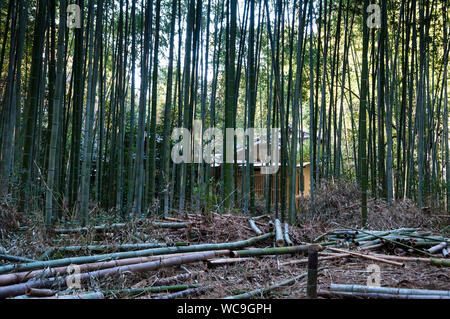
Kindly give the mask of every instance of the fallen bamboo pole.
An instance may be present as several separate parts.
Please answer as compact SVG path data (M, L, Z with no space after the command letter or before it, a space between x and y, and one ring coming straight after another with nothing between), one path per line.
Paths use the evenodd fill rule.
M280 220L279 219L275 219L275 232L276 246L280 247L285 246L285 242L283 237L283 233Z
M373 293L397 294L406 295L431 295L446 296L450 297L450 291L438 290L413 289L400 288L382 287L378 287L359 285L334 284L332 283L329 290L335 291L350 292Z
M259 241L272 237L274 233L269 233L259 236L250 238L246 240L239 241L228 243L208 244L204 244L185 246L154 248L142 250L122 252L106 254L58 259L57 260L39 261L17 265L6 265L0 267L0 275L11 271L23 271L51 267L66 266L72 264L82 264L100 261L110 259L120 259L136 257L142 257L156 255L161 255L174 253L191 252L242 248L253 244Z
M197 288L200 286L197 284L188 284L184 285L162 286L158 286L139 288L130 288L111 290L105 290L101 292L107 297L112 296L122 295L126 295L132 297L136 297L143 294L153 293L181 291L192 288Z
M271 291L280 287L288 285L297 281L307 276L307 272L292 278L270 286L258 289L253 290L242 294L231 296L226 297L221 299L247 299L251 298L255 296L262 296L267 293ZM319 272L327 267L323 267L318 269Z
M318 261L334 260L336 259L343 258L351 256L350 254L336 254L338 255L328 256L320 256L318 257ZM299 264L304 264L308 263L308 258L302 258L304 259L295 260L279 264L282 266L285 266Z
M168 295L156 297L152 299L169 299L184 298L188 296L197 295L213 289L213 287L211 286L207 286L205 287L201 287L189 289L173 293Z
M83 227L59 229L55 229L54 231L56 234L69 233L73 233L84 232L92 229L96 231L100 231L116 229L124 228L128 225L132 225L125 223L116 223L109 225L100 225L92 227ZM155 227L177 229L182 228L186 228L188 224L184 222L152 222L149 224Z
M322 291L318 293L319 296L329 298L359 298L382 299L450 299L450 297L446 296L436 295L422 295L394 294L372 293L351 292L335 291L331 292L327 291Z
M442 242L428 249L429 254L430 253L433 254L441 252L442 250L443 249L447 247L447 242Z
M84 245L70 246L54 247L53 251L70 252L74 252L86 250L93 251L117 250L127 251L128 250L137 250L144 249L157 248L177 246L187 246L190 244L186 242L178 242L171 245L164 243L143 243L131 244L109 245L90 245L82 246Z
M284 238L285 242L287 245L288 246L293 246L293 242L291 240L289 235L289 231L288 224L286 223L284 223Z
M65 295L48 297L44 297L38 298L40 297L32 297L27 299L104 299L105 297L103 293L101 292L87 292L89 293L85 293L70 295Z
M182 253L163 255L144 257L139 257L116 260L111 260L107 261L83 264L78 265L80 272L84 272L109 268L153 261L156 260L184 256L196 253L194 252L190 252L188 253ZM27 271L0 275L0 286L15 284L28 280L34 277L38 277L42 278L59 276L67 274L68 266L62 266L64 267L48 268L43 270ZM214 251L217 257L230 256L230 250L217 250L219 251Z
M14 262L26 263L35 262L35 260L22 257L5 254L0 254L0 260L4 260Z
M384 259L394 260L404 262L423 262L430 263L430 258L414 257L395 256L390 255L378 254L373 254L373 256L378 257Z
M346 250L337 248L328 247L327 249L334 251L343 253L347 253L356 256L361 257L372 260L380 262L397 266L404 267L404 264L390 260L384 259L370 255L362 254Z
M245 258L223 258L207 260L206 263L207 263L207 267L210 268L216 266L222 265L233 264L249 261L253 261L256 259L249 257Z
M45 297L52 296L56 294L56 291L49 289L42 289L32 288L28 288L27 290L26 288L25 294L30 297Z
M301 252L307 252L310 246L311 245L300 245L298 246L277 247L269 248L260 248L243 250L233 251L231 252L231 256L235 258L238 257L250 257L268 255L292 254L294 254ZM319 248L323 249L320 245Z
M448 267L450 267L450 260L441 259L435 258L430 258L430 261L432 265Z
M368 250L376 249L384 246L384 244L383 243L379 243L377 244L376 244L368 246L362 246L358 249L361 251Z
M78 274L76 278L80 280L81 283L89 281L92 278L102 278L126 272L135 273L150 271L165 267L201 261L215 257L215 251L209 251L185 256L168 258L149 262L115 267ZM66 278L54 277L47 279L41 279L8 286L0 287L0 299L23 294L27 288L48 288L56 284L63 286L67 286Z
M254 220L250 218L249 223L252 229L257 235L261 235L263 233L257 226Z
M194 278L200 274L204 272L203 271L199 271L197 272L184 273L182 274L176 275L171 277L163 278L157 280L152 283L155 286L166 286L173 283L182 282L192 278Z
M316 246L310 246L308 252L308 259L307 292L307 298L309 299L313 299L317 298L317 279L318 269L317 271L318 265L318 247Z

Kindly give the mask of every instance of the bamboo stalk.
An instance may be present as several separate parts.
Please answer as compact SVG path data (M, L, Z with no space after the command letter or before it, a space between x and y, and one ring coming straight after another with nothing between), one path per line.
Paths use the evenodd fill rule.
M8 261L24 263L35 262L35 260L30 259L22 257L10 255L8 254L0 254L0 260L4 260Z
M233 251L231 252L231 256L235 258L238 257L248 257L268 255L292 254L294 254L301 252L305 252L309 250L310 245L301 245L299 246L278 247L268 248L261 248Z
M249 261L253 261L256 259L248 257L246 258L226 258L214 259L208 260L206 261L208 268L220 265L232 264L244 262Z
M320 261L332 260L347 257L352 255L349 254L335 254L337 255L327 256L323 257L319 256L318 259ZM304 258L302 259L289 261L289 262L282 263L279 265L284 266L299 264L304 264L308 263L308 258Z
M92 271L93 270L98 270L115 267L148 262L156 260L195 254L195 252L191 252L189 253L180 253L164 255L144 257L140 257L123 259L83 264L79 264L80 272ZM48 269L31 271L27 271L16 273L6 274L0 275L0 286L9 285L19 283L32 278L37 277L41 278L59 276L63 275L67 273L67 265L62 267L50 268ZM229 256L230 252L229 250L219 250L215 252L216 257L225 256Z
M389 264L397 266L404 267L404 264L389 260L380 258L375 256L362 254L337 248L328 247L327 249L338 252L351 254L352 255L361 257L372 260Z
M249 223L252 229L257 235L261 235L263 233L257 226L254 220L250 218Z
M318 269L317 271L318 265L318 252L317 247L313 246L310 246L308 252L308 264L307 287L307 298L310 299L315 299L317 296L317 277Z
M332 283L329 289L333 291L350 292L373 293L395 294L408 295L431 295L446 296L450 297L450 291L438 290L413 289L398 288L384 287L378 287L359 285L334 284Z
M367 246L360 246L359 250L363 250L362 251L366 250L370 250L379 248L384 246L383 242L378 244Z
M429 254L430 253L433 254L441 252L442 250L443 249L447 247L447 243L446 242L442 242L428 249Z
M430 258L430 261L432 265L448 267L450 267L450 260L447 260L435 258Z
M179 242L169 245L165 243L142 243L132 244L110 245L87 245L85 246L81 245L75 246L71 246L55 247L54 250L63 252L66 251L73 252L85 250L95 251L112 250L136 250L143 249L156 248L176 246L187 246L190 244L186 242Z
M289 246L293 246L293 242L291 240L289 235L289 231L288 224L286 223L284 223L284 239L288 247Z
M188 296L197 295L213 289L213 287L212 286L209 286L205 287L201 287L189 289L163 296L159 296L152 299L169 299L184 298Z
M89 293L76 294L72 295L67 295L57 296L47 297L35 298L33 297L28 299L104 299L105 297L103 293L101 292L87 292Z
M30 288L26 289L25 293L27 296L40 297L45 297L52 296L56 294L56 291L49 289L41 289L33 288Z
M249 246L257 242L273 236L273 233L268 233L263 235L236 242L212 244L204 244L185 246L154 248L142 250L122 252L98 255L67 258L45 261L39 261L25 264L15 265L6 265L0 267L0 274L12 271L23 271L51 267L66 266L72 264L82 264L100 261L110 259L120 259L136 257L142 257L156 255L161 255L173 253L192 252L208 251L213 250L234 249Z
M184 285L162 286L157 286L138 288L130 288L111 290L105 290L101 292L106 296L126 295L131 297L135 297L143 294L154 293L165 292L176 291L180 291L192 288L196 288L200 286L197 284L188 284Z
M450 297L446 296L436 295L428 295L394 294L371 293L351 292L347 292L335 291L331 292L327 291L320 291L318 294L319 296L329 298L362 298L385 299L450 299Z
M445 259L446 258L450 256L450 250L446 248L443 248L442 251L442 255Z
M380 254L373 254L373 256L385 259L394 260L404 262L424 262L428 263L430 262L430 258L411 257L397 256L388 255Z
M89 231L87 230L92 229L96 231L100 231L116 229L124 228L130 224L124 223L116 223L109 225L100 225L92 227L84 227L59 229L55 229L54 232L58 234L65 233L75 233ZM186 228L188 224L184 222L151 222L150 224L155 227L177 229L182 228Z
M197 271L199 272L195 272L185 273L169 277L159 279L154 282L153 281L153 285L162 286L166 286L173 283L182 282L192 278L194 278L200 274L204 272L202 271Z
M283 233L280 220L279 219L275 219L275 232L276 246L280 247L285 246L285 242L283 237Z
M98 279L126 272L134 273L145 272L159 269L159 268L201 261L215 257L215 251L209 251L185 256L168 258L144 263L121 266L83 273L77 275L80 282L86 282L93 278L98 278ZM0 298L4 298L23 294L27 288L48 288L56 284L63 286L67 285L65 278L54 277L47 279L41 279L20 284L10 285L11 286L0 287Z

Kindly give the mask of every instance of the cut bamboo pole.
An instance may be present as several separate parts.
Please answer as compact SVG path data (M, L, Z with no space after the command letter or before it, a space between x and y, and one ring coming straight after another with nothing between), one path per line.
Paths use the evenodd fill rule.
M267 248L259 248L243 250L235 251L231 251L231 256L235 258L238 257L250 257L268 255L292 254L294 254L301 252L307 252L310 246L311 245L300 245L298 246L279 247ZM320 249L324 249L321 247L320 245Z
M261 235L263 233L257 226L254 220L250 218L249 223L252 229L257 235Z
M446 248L443 248L442 251L442 255L445 259L446 258L450 256L450 250Z
M373 256L378 257L383 259L387 259L392 260L403 262L423 262L430 263L430 258L413 257L397 256L381 254L372 254Z
M335 254L337 255L327 256L319 256L318 259L320 261L333 260L341 258L343 258L351 256L350 254ZM282 263L279 265L284 266L299 264L307 264L308 262L308 258L304 258L302 259L289 261L289 262Z
M443 249L447 247L447 243L446 242L442 242L428 249L429 254L430 253L433 254L441 252L442 250Z
M117 223L109 225L100 225L92 227L85 227L58 229L53 230L56 234L69 233L75 233L89 231L87 230L92 229L96 231L100 231L116 229L124 228L130 224L124 223ZM188 223L182 222L151 222L150 224L155 227L164 228L170 228L174 229L185 228L188 226Z
M77 277L81 283L89 281L92 277L98 279L122 273L134 273L145 272L159 269L160 268L189 263L191 263L213 258L215 255L215 251L209 251L185 256L168 258L144 263L121 266L78 274ZM51 287L55 284L66 286L67 283L65 278L53 277L53 278L30 281L26 283L18 284L2 287L0 287L0 298L4 298L24 294L27 288L47 288Z
M185 273L165 278L162 278L157 280L152 283L155 286L166 286L175 283L177 283L185 281L189 279L197 277L200 274L205 272L202 271L197 271L199 272L195 272Z
M148 262L167 258L178 257L195 254L195 252L188 253L181 253L155 256L131 258L84 264L79 265L80 269L80 272L84 272L105 269L115 267ZM30 279L36 277L42 278L59 276L67 274L67 266L62 267L50 268L42 270L28 271L0 275L0 286L10 285L22 282ZM216 257L230 256L230 250L220 250L214 251Z
M450 267L450 260L447 260L435 258L430 258L430 261L432 265L448 267Z
M233 264L240 263L248 261L253 261L256 259L249 257L245 258L226 258L214 259L208 260L206 261L208 268L221 265Z
M4 260L13 262L26 263L35 262L35 260L30 259L22 257L10 255L8 254L0 254L0 260Z
M274 233L268 233L263 235L236 242L212 244L204 244L184 246L157 248L147 249L143 250L122 252L89 256L76 257L45 261L39 261L25 264L15 265L6 265L0 267L0 274L6 273L12 271L24 271L49 267L53 267L66 266L72 264L82 264L95 262L103 260L114 259L120 259L136 257L142 257L156 255L161 255L175 253L208 251L213 250L234 249L246 247L263 240L272 237Z
M284 223L284 237L285 243L289 246L293 246L293 242L291 240L289 235L289 231L288 224L286 223Z
M70 295L64 295L60 296L44 297L38 298L32 297L27 299L104 299L105 297L103 293L101 292L89 292L87 293L78 294Z
M283 237L283 233L280 220L279 219L275 219L275 232L276 246L280 247L285 246L285 242Z
M327 291L322 291L318 293L319 296L329 298L359 298L382 299L450 299L450 297L446 296L436 295L428 295L394 294L371 293L351 292L347 292L335 291L331 292Z
M332 283L329 289L333 291L350 292L373 293L395 294L408 295L432 295L445 296L450 297L450 291L440 290L411 289L401 288L382 287L378 287L359 285L334 284Z
M196 288L200 286L197 284L189 284L185 285L161 286L146 287L140 288L130 288L111 290L106 290L101 292L107 297L109 296L126 295L131 297L135 297L141 295L151 293L169 292L182 291L187 289Z
M186 242L181 242L177 243L172 244L174 245L169 245L165 243L143 243L131 244L109 245L88 245L84 246L82 245L72 246L54 247L54 251L69 252L74 252L86 250L91 251L100 251L115 250L119 251L137 250L144 249L157 248L177 246L187 246L190 244Z
M371 255L367 255L354 252L342 249L329 247L327 249L338 252L343 253L347 253L352 255L357 256L368 259L380 262L397 266L404 267L404 264L390 260L384 259Z
M209 286L205 287L201 287L189 289L173 293L168 295L156 297L152 299L171 299L184 298L188 296L191 296L200 294L213 289L215 287Z
M384 244L383 243L379 243L377 244L376 244L368 246L362 246L358 249L361 251L371 250L379 248L384 246Z
M308 252L308 266L307 289L307 298L309 299L313 299L317 298L317 277L318 269L317 271L318 265L318 251L317 247L313 246L310 246Z
M49 289L43 289L31 288L27 288L25 292L26 295L32 297L45 297L52 296L56 294L56 291Z

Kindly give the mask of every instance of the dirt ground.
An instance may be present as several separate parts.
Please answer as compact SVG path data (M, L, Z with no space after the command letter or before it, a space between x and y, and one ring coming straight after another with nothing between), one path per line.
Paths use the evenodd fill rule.
M153 226L148 222L131 222L124 228L99 233L92 230L82 234L54 235L54 240L49 242L41 224L31 222L33 215L21 221L21 229L8 232L3 231L3 239L0 239L0 248L6 249L9 254L34 259L39 258L49 247L73 245L133 243L152 241L169 243L186 242L190 244L231 242L257 236L248 223L250 217L238 214L220 214L212 212L207 215L188 214L173 217L167 221L182 221L191 224L188 228L176 229L158 228ZM119 277L108 277L100 282L94 280L82 290L89 291L100 289L115 289L152 286L157 279L188 273L197 274L183 283L194 283L212 288L201 294L188 298L219 298L242 293L272 285L306 272L308 264L282 265L285 262L306 257L304 256L281 255L277 256L259 257L252 260L230 265L221 265L208 268L207 263L201 262L137 274L123 274ZM346 188L344 192L338 188L331 188L318 194L329 194L317 197L317 207L321 213L312 214L306 213L308 200L300 201L299 225L289 228L289 235L295 246L310 243L319 235L336 228L360 226L360 206L354 190ZM368 229L375 230L395 229L402 227L416 227L422 230L430 230L435 234L449 237L449 216L444 213L421 211L410 201L397 202L391 206L381 200L371 199L369 203L368 219ZM422 262L405 262L405 268L376 262L380 269L381 286L391 287L450 290L450 267L438 267ZM331 260L319 261L319 267L327 267L318 274L318 290L326 290L332 284L354 284L365 285L371 272L366 268L372 261L353 256ZM260 298L306 298L306 277L290 285L279 288ZM273 227L269 221L273 219L273 215L259 218L255 222L264 233L271 231ZM255 248L273 247L273 238L256 243ZM75 253L54 256L54 258L89 255L89 250ZM136 298L152 298L162 294L146 294ZM382 247L375 252L390 254L394 253ZM405 252L405 256L425 257L417 253ZM115 296L125 298L128 296Z

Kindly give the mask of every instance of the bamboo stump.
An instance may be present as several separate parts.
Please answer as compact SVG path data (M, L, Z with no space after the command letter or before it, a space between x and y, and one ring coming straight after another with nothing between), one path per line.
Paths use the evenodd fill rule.
M313 299L317 298L317 289L318 257L318 253L319 247L315 245L309 247L308 254L308 265L307 288L307 298L309 299Z

